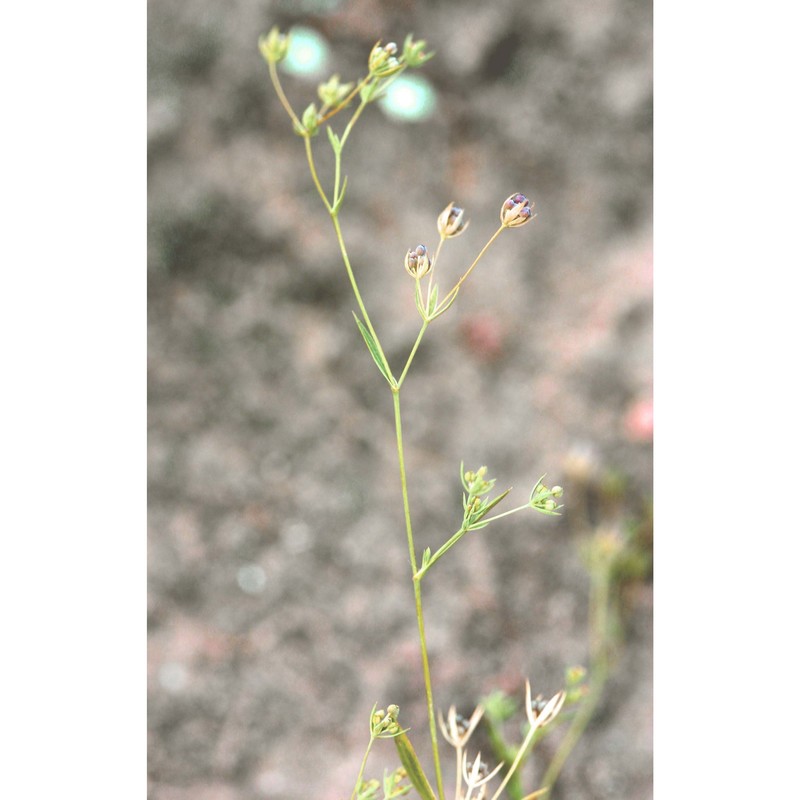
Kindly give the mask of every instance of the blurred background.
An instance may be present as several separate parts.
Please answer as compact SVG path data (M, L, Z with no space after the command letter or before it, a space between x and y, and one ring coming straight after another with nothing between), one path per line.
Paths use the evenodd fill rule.
M469 230L446 246L436 275L453 283L498 226L500 203L516 191L536 201L536 221L501 235L465 285L452 309L430 327L404 388L403 405L407 469L418 549L441 544L461 523L460 467L487 465L499 488L514 487L508 506L524 503L537 477L565 486L564 515L517 514L463 540L425 579L426 621L437 705L466 712L495 688L521 701L526 676L547 697L562 687L565 667L588 663L590 579L582 552L598 531L626 542L632 566L618 574L613 668L596 713L552 796L576 800L652 798L652 579L649 565L652 462L652 8L639 0L444 1L310 0L154 0L149 5L149 656L149 795L156 800L338 800L349 797L364 748L370 707L397 703L424 759L427 725L396 459L391 397L352 321L355 306L330 223L310 180L302 146L272 90L256 41L274 25L295 29L295 47L281 78L296 111L317 100L316 85L336 72L346 81L360 78L374 42L402 41L409 31L428 42L436 57L358 122L344 155L349 188L340 219L364 298L392 366L402 365L419 329L412 284L401 263L409 246L437 244L436 216L451 200L467 209ZM370 777L398 763L388 742L370 760ZM530 766L531 788L559 741L556 731ZM325 134L314 140L326 186L331 162Z

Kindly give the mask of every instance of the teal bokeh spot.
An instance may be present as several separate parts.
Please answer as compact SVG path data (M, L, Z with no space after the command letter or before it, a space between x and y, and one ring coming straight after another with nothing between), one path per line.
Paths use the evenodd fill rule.
M380 106L387 115L397 120L407 122L415 122L422 121L432 116L436 108L436 93L432 85L424 77L413 75L402 75L388 86L385 94L379 101Z
M291 32L290 46L286 57L280 64L281 69L290 74L302 77L314 77L324 74L328 66L330 49L328 43L319 33L312 29L303 27L292 27Z

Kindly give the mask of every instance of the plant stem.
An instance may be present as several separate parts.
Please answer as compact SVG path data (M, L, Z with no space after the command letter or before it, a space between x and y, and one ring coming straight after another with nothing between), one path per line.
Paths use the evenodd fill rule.
M421 655L426 694L433 757L439 800L445 800L442 773L439 756L436 724L429 664L425 633L422 603L421 586L419 580L413 580L416 611L419 632ZM404 512L412 576L417 573L417 564L408 496L407 482L404 458L399 389L393 391L394 411L397 442L397 448Z
M361 782L367 761L370 751L375 739L371 734L370 739L363 757L360 768L351 797L351 800L355 799L359 786Z
M415 343L411 351L406 364L397 383L399 389L403 382L418 348L420 343L429 324L429 320L425 320L422 325Z
M532 507L527 503L523 505L491 517L485 518L481 521L487 523L518 512Z
M462 527L443 545L431 557L427 564L417 572L415 569L414 580L419 582L436 561L450 549L468 532L468 528Z
M392 373L376 332L371 322L369 315L363 302L347 252L337 213L332 213L331 216L340 248L342 256L355 298L357 302L365 323L373 338L389 374L392 375Z
M301 130L302 124L293 110L283 90L277 71L275 63L269 60L268 66L270 78L279 100L292 121L296 129Z
M558 778L569 756L583 734L597 707L609 674L609 662L607 645L610 590L610 580L607 570L603 570L603 574L594 574L592 579L591 616L591 635L593 642L593 652L591 658L591 690L578 711L550 763L541 782L541 788L550 790Z
M316 188L325 206L330 214L333 214L332 207L322 186L318 176L314 159L310 138L308 135L303 136L308 164L311 175ZM336 197L334 193L334 202Z
M502 224L487 242L473 262L456 284L438 304L437 308L443 307L447 302L459 289L462 284L472 271L487 250L505 228Z
M517 769L520 763L526 755L526 752L538 728L537 726L531 726L523 742L518 751L515 759L497 791L496 791L491 800L497 800Z

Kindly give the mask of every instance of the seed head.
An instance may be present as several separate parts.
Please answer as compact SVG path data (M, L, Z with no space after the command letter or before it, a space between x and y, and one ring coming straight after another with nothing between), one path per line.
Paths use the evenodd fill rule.
M504 202L501 208L500 216L502 225L509 228L522 226L535 217L532 210L534 204L523 194L517 193L510 196Z
M465 213L464 209L456 206L451 202L441 213L438 218L437 225L441 238L454 238L464 231L470 222L464 219Z
M455 706L451 706L448 713L447 721L445 722L440 710L438 715L440 728L446 741L454 747L463 747L468 741L483 715L484 711L483 706L479 705L475 709L469 720L465 720L462 715L457 714Z
M566 694L562 689L548 701L544 701L543 697L539 695L533 700L531 696L531 690L529 681L526 681L526 700L525 704L526 714L531 727L542 727L547 724L555 718L561 709L566 698Z
M431 265L431 260L428 254L427 248L423 245L418 245L417 247L409 250L405 258L405 269L412 277L418 280L430 271Z

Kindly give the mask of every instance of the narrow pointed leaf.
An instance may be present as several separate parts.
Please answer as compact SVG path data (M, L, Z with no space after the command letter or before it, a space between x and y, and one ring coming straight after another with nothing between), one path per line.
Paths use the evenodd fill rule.
M512 488L509 488L498 496L492 500L488 503L484 510L484 514L487 513L505 498L510 492Z
M326 129L331 145L335 153L339 153L341 150L341 144L338 136L329 125Z
M437 800L434 792L420 764L413 747L410 741L406 735L402 734L394 739L402 765L406 771L410 782L414 787L422 800Z
M339 210L343 202L347 185L347 176L345 176L338 196L336 199L331 211L332 214L336 214Z
M354 313L354 317L360 331L369 351L373 358L381 373L394 389L398 385L392 376L390 371L376 344L374 339L369 331Z

